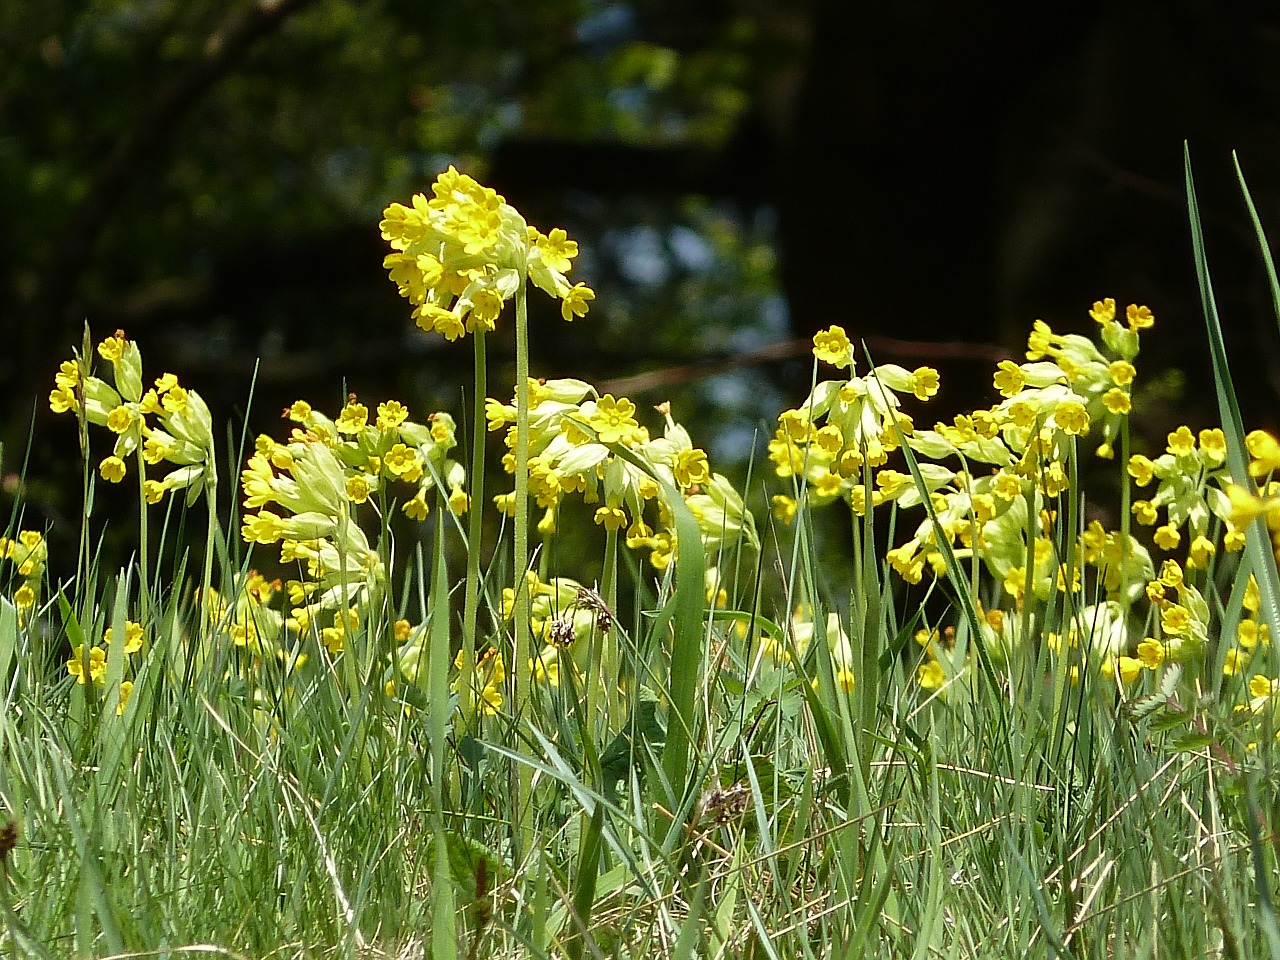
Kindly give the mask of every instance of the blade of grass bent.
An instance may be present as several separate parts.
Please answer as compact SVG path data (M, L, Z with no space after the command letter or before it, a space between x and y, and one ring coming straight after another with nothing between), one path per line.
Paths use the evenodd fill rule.
M1271 251L1261 221L1247 185L1240 165L1238 156L1233 150L1233 161L1241 191L1253 225L1266 272L1274 309L1276 313L1278 323L1280 323L1280 279L1278 279Z
M1210 277L1190 158L1189 146L1184 144L1185 182L1193 252L1213 367L1220 417L1228 448L1228 463L1233 481L1251 490L1252 483L1248 476L1244 429L1226 354L1225 344ZM1277 574L1275 559L1268 547L1270 540L1262 519L1253 521L1246 543L1246 550L1258 583L1261 602L1273 635L1280 631L1280 578ZM1271 271L1273 296L1277 296L1274 275ZM1269 260L1259 228L1265 259Z

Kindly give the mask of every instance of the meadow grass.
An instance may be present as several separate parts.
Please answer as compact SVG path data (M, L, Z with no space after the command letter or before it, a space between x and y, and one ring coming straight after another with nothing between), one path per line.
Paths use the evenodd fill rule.
M1164 500L1132 502L1126 373L1149 315L1094 304L1105 345L1040 338L1042 356L1005 374L1001 423L921 431L902 417L892 391L929 395L929 375L883 366L844 375L781 418L766 479L759 467L739 491L713 472L668 410L661 438L641 429L625 404L571 381L524 383L512 403L485 403L483 317L475 330L477 383L472 437L506 428L515 490L486 502L483 452L470 450L470 477L455 460L452 418L349 405L333 420L299 403L293 438L242 443L224 458L245 468L234 504L198 397L173 383L146 393L136 344L110 337L96 351L112 364L112 386L92 374L89 340L61 374L51 402L79 419L86 451L104 435L116 446L96 471L85 457L83 534L74 578L49 583L45 540L11 516L0 618L0 795L12 832L1 832L0 945L10 956L447 957L1278 957L1276 816L1276 570L1268 533L1267 447L1238 422L1188 174L1192 224L1224 424L1148 462ZM480 315L487 288L435 293L436 267L477 254L445 189L435 213L389 208L392 278L440 333L464 299ZM137 461L140 553L125 567L107 567L91 519L99 487ZM500 276L511 236L534 282L565 300L566 320L590 299L563 279L570 257L562 234L525 233L522 220L483 254ZM1094 526L1092 495L1078 484L1084 417L1119 455L1118 530ZM569 581L555 539L599 523L599 582ZM465 178L448 188L505 223L518 215ZM297 580L275 584L253 572L279 541ZM1164 511L1165 564L1151 560L1146 505ZM405 222L430 235L443 255L423 267ZM814 351L847 367L854 347L831 334ZM856 401L876 424L836 427L839 404ZM207 531L195 548L166 563L186 526ZM832 569L822 542L846 538L850 562ZM483 510L505 518L496 544L484 546ZM1084 375L1071 365L1090 350L1112 363ZM489 307L513 298L523 327L524 275ZM771 495L774 509L757 521L746 505ZM1019 400L1035 405L1030 428L1017 423ZM519 511L527 489L544 516Z

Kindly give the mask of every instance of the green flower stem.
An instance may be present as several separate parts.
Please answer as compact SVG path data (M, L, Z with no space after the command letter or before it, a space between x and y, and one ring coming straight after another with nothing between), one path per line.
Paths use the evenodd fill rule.
M149 574L149 561L148 514L150 506L146 500L145 489L145 463L142 446L140 443L135 452L137 465L140 512L139 519L139 543L138 558L140 575L139 594L139 622L148 625L149 591L150 587Z
M602 665L606 710L606 725L622 717L619 684L621 678L617 623L611 623L604 636L604 647ZM611 612L617 609L616 597L618 537L616 529L608 529L605 560L600 595Z
M513 678L512 712L518 717L526 705L531 679L526 664L533 655L530 637L530 599L525 572L529 564L528 526L529 392L528 384L529 368L528 345L527 280L522 270L516 296L516 371L517 437L516 448L513 584L515 595L514 617L515 624L511 670ZM514 808L518 815L517 849L520 856L530 851L533 845L532 769L522 763L518 769Z
M1130 543L1132 510L1132 490L1127 473L1127 467L1131 453L1129 419L1127 415L1121 422L1120 431L1121 447L1120 458L1121 484L1120 526L1121 542L1120 567L1120 601L1126 617L1132 605L1126 580L1131 553Z
M217 508L217 469L211 450L205 462L205 477L204 490L207 506L208 517L207 522L207 535L201 584L200 601L203 604L208 596L212 583L212 570L217 541L220 531ZM144 585L147 580L144 567L143 575Z
M487 386L486 346L483 331L476 331L473 336L474 356L474 407L472 437L472 453L469 483L471 494L468 523L467 564L460 677L472 678L474 674L480 577L480 552L484 500L486 426L485 405ZM460 686L460 717L470 717L474 715L475 692L472 680L466 679Z

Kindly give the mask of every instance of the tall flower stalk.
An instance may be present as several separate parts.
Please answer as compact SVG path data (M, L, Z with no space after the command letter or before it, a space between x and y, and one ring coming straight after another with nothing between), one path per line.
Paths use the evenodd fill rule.
M482 505L486 383L484 335L496 329L496 322L508 300L516 300L517 415L515 539L512 573L516 580L516 622L512 653L512 710L519 712L526 699L530 679L520 666L532 652L528 623L529 596L522 583L529 556L527 515L529 428L527 281L561 301L561 312L566 322L585 315L595 294L583 284L570 284L566 277L578 247L559 227L546 234L529 225L498 193L451 167L432 184L432 196L414 195L409 206L394 203L387 207L380 228L392 248L383 263L401 293L414 307L412 315L419 328L455 340L470 332L475 335L476 398L471 482ZM470 519L463 635L459 666L463 677L475 670L476 622L479 604L481 507L475 508ZM516 808L523 811L518 832L523 850L530 832L529 776L521 770ZM473 695L469 684L463 684L463 715L470 715Z

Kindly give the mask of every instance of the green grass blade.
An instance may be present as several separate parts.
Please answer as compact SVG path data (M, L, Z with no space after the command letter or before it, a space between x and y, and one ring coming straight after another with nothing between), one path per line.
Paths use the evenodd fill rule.
M1233 151L1233 161L1241 191L1252 222L1266 273L1278 324L1280 324L1280 280L1277 275L1272 254L1257 210L1245 180L1238 156Z
M433 920L431 935L432 956L441 959L455 955L457 948L455 897L449 861L444 809L444 754L449 716L448 677L450 658L449 586L444 547L444 520L438 518L432 577L429 676L429 714L432 785L432 813L436 858L432 884ZM523 795L520 800L527 803L529 798Z
M1193 252L1213 367L1220 417L1228 448L1228 463L1233 481L1252 490L1247 470L1248 459L1245 444L1245 432L1231 375L1211 280L1195 189L1189 147L1184 145L1185 182ZM1246 551L1258 583L1263 609L1273 635L1280 635L1280 583L1265 523L1260 519L1253 522L1247 540ZM1269 256L1259 227L1260 240L1263 244L1264 256L1270 266ZM1274 298L1277 294L1273 269L1270 274Z
M580 960L590 932L590 921L595 902L599 866L603 845L603 830L605 807L598 803L589 820L586 832L582 840L578 869L572 896L572 905L580 931L566 943L566 955L572 960Z

